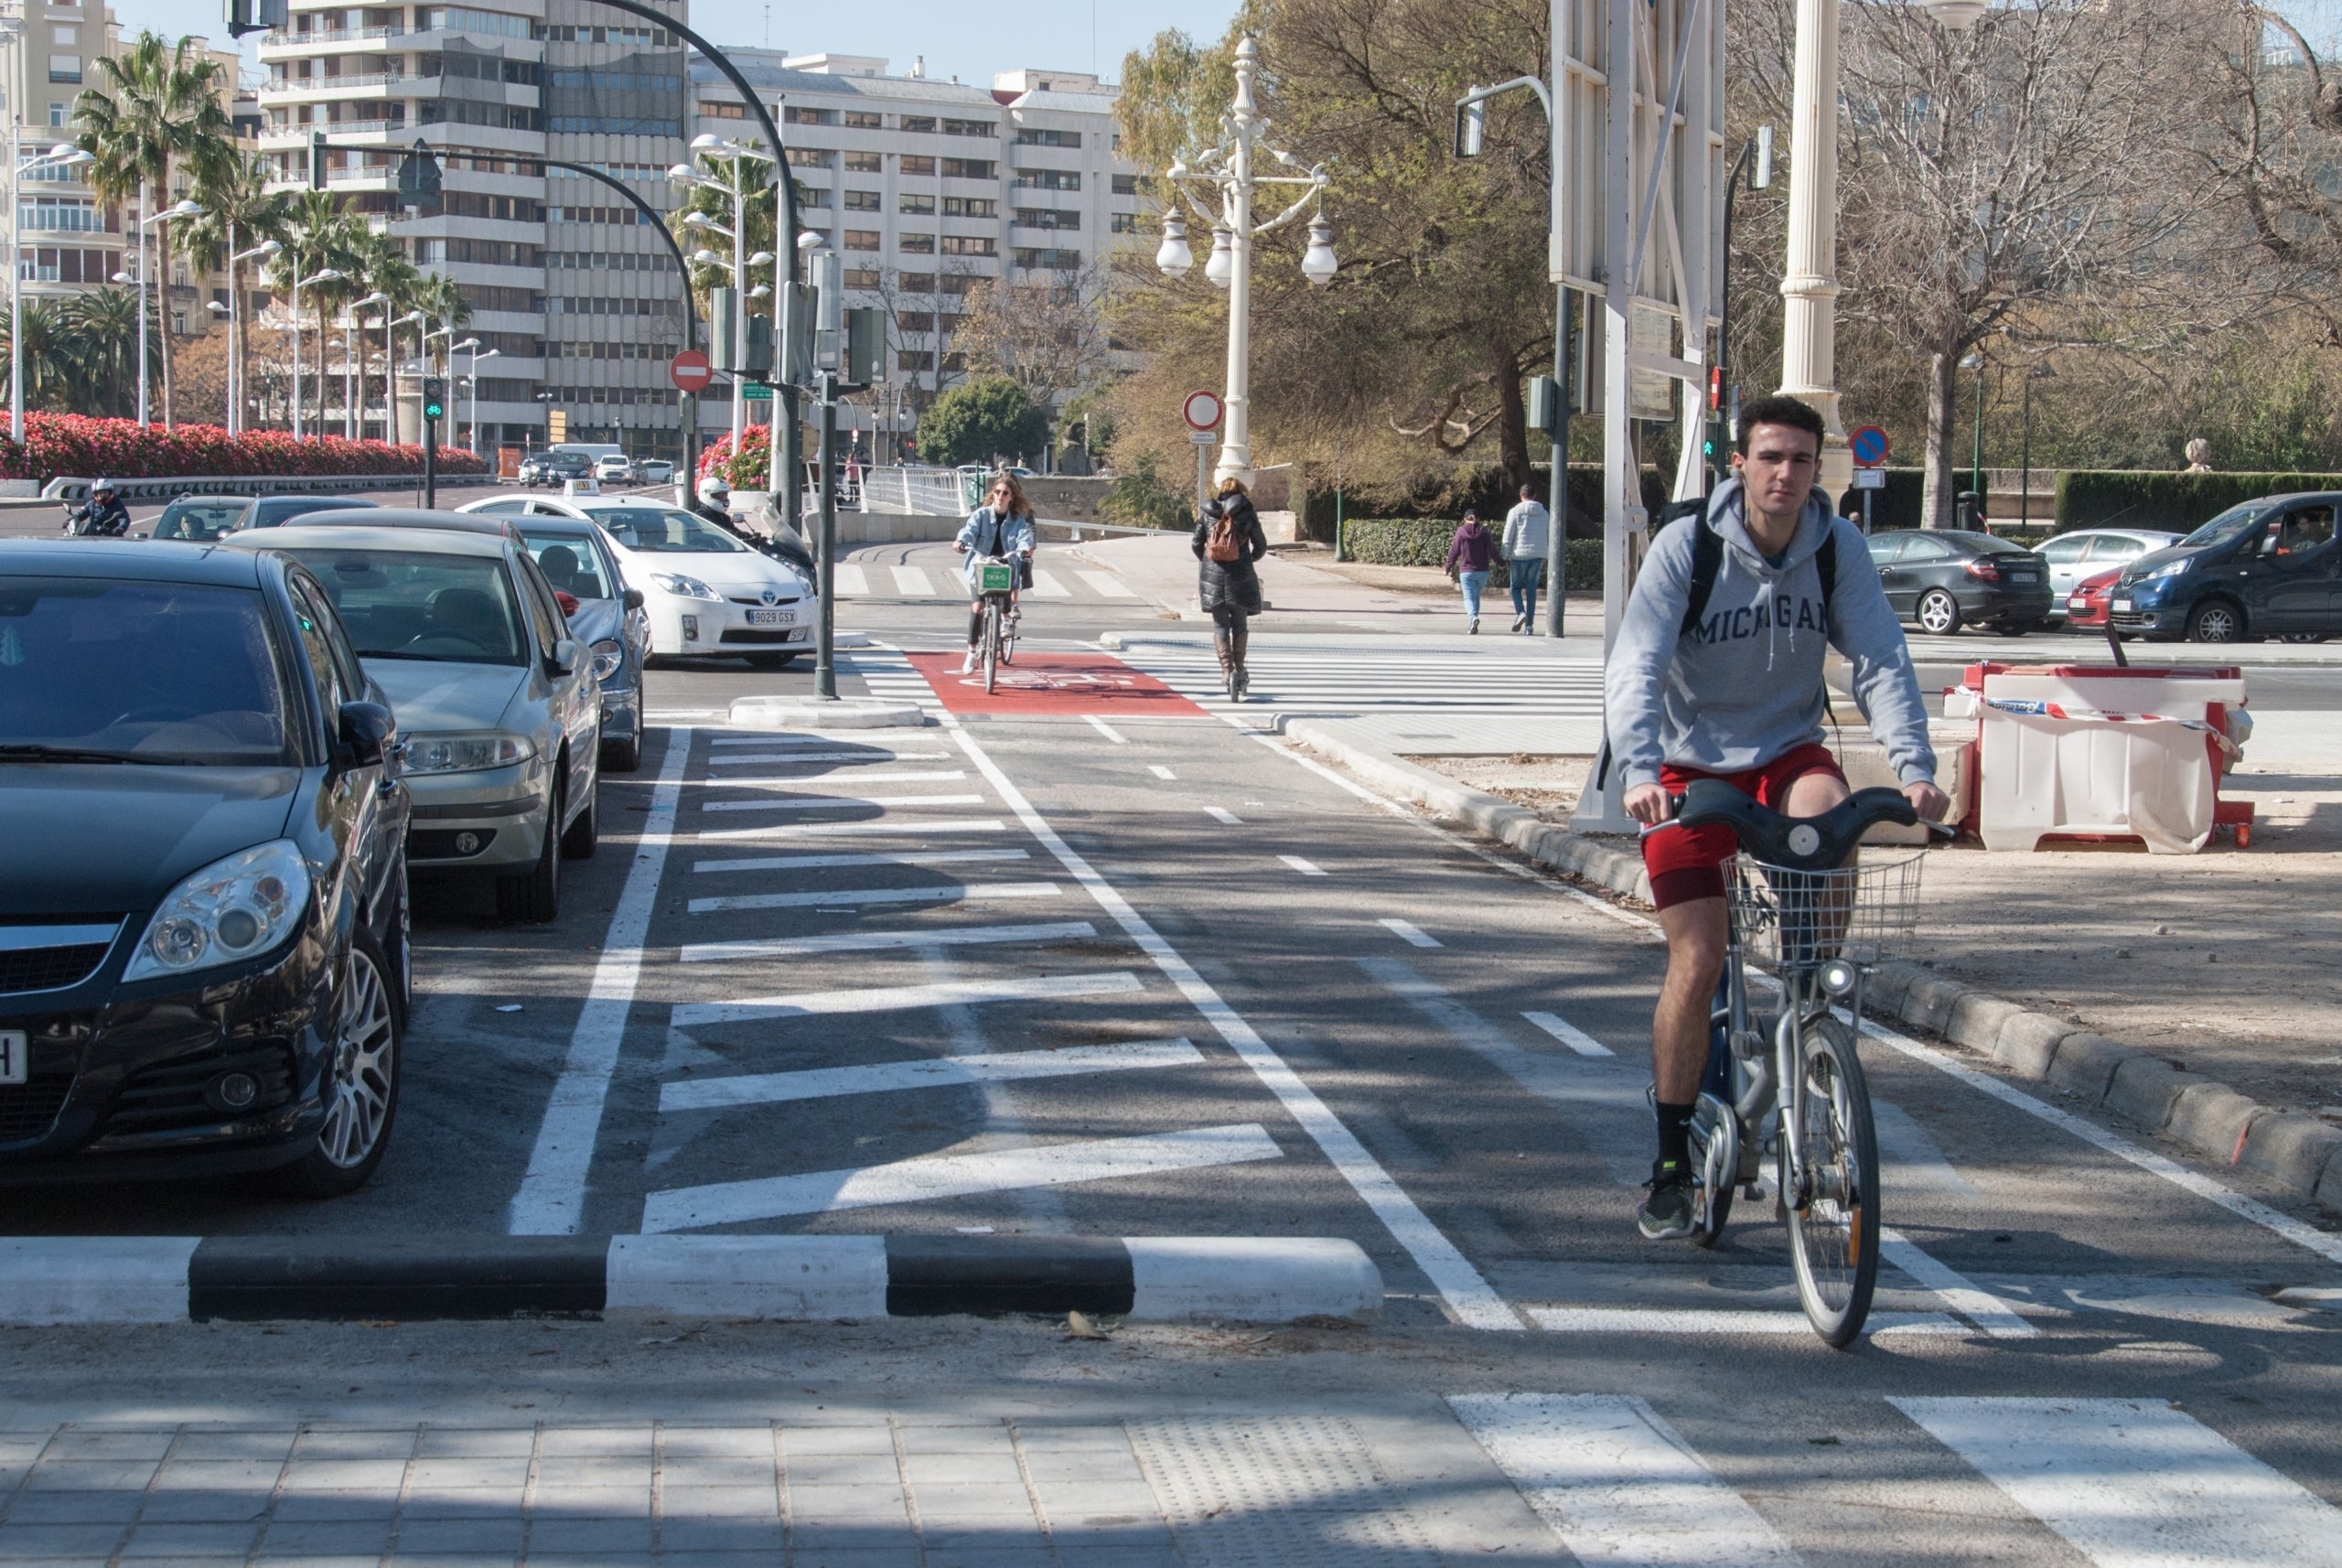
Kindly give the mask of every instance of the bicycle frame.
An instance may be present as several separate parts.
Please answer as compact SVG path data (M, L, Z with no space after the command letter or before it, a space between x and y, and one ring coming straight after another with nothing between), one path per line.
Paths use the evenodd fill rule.
M1829 1009L1832 1001L1820 984L1821 960L1787 967L1779 983L1781 1003L1768 1055L1755 1047L1762 1045L1749 1002L1747 965L1737 918L1729 927L1723 989L1727 1034L1724 1043L1730 1105L1742 1134L1737 1180L1749 1181L1752 1152L1761 1163L1761 1142L1755 1138L1768 1111L1777 1111L1776 1126L1786 1151L1786 1166L1795 1188L1783 1194L1784 1202L1800 1206L1810 1196L1810 1168L1802 1141L1807 1086L1804 1063L1806 1030ZM1859 1036L1864 967L1854 965L1855 987L1843 1002Z

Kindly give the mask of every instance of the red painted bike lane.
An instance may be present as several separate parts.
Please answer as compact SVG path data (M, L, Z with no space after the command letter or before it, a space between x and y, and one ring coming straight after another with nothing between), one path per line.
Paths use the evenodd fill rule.
M1205 717L1204 710L1156 680L1104 653L1018 651L1013 663L999 668L995 692L985 694L981 673L961 675L961 654L917 653L907 655L910 663L927 681L949 712L962 714L1062 715Z

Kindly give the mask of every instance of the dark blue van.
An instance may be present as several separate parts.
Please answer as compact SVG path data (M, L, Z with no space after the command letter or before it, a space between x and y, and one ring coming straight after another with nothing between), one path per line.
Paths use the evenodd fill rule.
M2342 492L2272 496L2240 504L2223 512L2171 547L2144 554L2126 566L2110 594L2111 629L2118 636L2221 643L2273 636L2291 640L2317 640L2342 632L2342 547L2337 541L2337 518L2342 510Z

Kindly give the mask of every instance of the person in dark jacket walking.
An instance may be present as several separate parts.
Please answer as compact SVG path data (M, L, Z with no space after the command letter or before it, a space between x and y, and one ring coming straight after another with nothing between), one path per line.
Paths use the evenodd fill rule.
M1250 685L1245 661L1249 634L1248 618L1264 608L1255 563L1267 553L1267 543L1259 520L1243 483L1232 476L1222 480L1218 496L1205 506L1193 537L1193 550L1199 563L1198 600L1215 622L1215 646L1230 700L1241 702Z
M1461 585L1468 621L1467 632L1476 635L1479 628L1482 595L1490 575L1497 549L1497 537L1480 523L1476 510L1467 510L1452 538L1445 565L1447 575Z

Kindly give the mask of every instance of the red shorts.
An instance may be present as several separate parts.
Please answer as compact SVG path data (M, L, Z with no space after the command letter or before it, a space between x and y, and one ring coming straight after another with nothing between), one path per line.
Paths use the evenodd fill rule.
M1687 828L1672 824L1643 832L1640 845L1657 909L1703 898L1722 898L1725 890L1721 866L1732 859L1738 848L1735 833L1721 823ZM1780 810L1794 781L1810 774L1825 773L1845 782L1842 769L1826 746L1810 743L1797 746L1762 768L1732 773L1715 773L1693 768L1662 766L1660 784L1671 795L1681 795L1692 780L1719 778L1770 809Z

